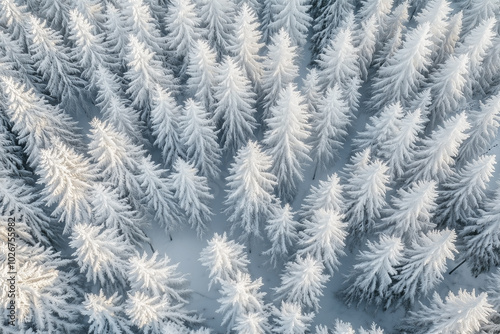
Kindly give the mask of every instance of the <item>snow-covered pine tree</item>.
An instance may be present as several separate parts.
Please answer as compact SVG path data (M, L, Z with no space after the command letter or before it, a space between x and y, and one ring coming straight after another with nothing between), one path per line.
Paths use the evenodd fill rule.
M309 253L304 257L297 256L295 260L286 263L284 273L280 276L281 282L280 286L274 289L277 297L277 301L281 300L287 303L296 303L302 307L317 311L319 308L319 299L323 294L325 284L331 276L323 274L324 267L321 261L314 259Z
M154 88L151 116L151 127L153 131L152 133L156 138L154 144L160 148L162 153L163 162L166 167L171 166L177 157L184 155L183 148L181 142L181 137L179 123L181 113L181 109L177 102L170 92L158 85Z
M189 59L189 63L187 67L187 72L188 76L187 83L187 87L189 95L202 104L207 111L211 114L213 113L215 106L215 101L213 95L213 90L215 86L216 64L216 54L205 39L198 39L190 52Z
M421 305L421 309L417 311L411 311L405 322L401 328L403 331L415 334L434 333L454 333L469 334L478 333L482 325L489 323L489 316L495 312L492 306L487 299L487 293L484 292L476 296L474 288L471 293L461 289L459 289L457 296L450 291L443 301L437 292L434 292L430 306Z
M73 9L81 13L85 19L93 26L97 27L99 30L99 32L102 31L103 25L104 27L105 17L103 12L104 10L104 4L97 0L75 0L71 5Z
M358 46L358 61L362 80L366 81L368 76L368 69L370 68L373 58L377 43L377 33L378 27L376 21L376 17L372 15L369 19L361 21L361 27L356 30L356 43Z
M494 273L490 274L488 280L487 291L488 297L487 295L488 300L492 305L494 309L498 310L500 306L500 269L497 269ZM487 333L493 333L500 330L500 315L497 310L497 312L489 317L490 322L485 324L481 328L482 332Z
M182 326L186 324L196 324L200 323L202 319L193 312L186 310L184 304L173 304L166 295L160 296L151 296L141 291L136 291L132 293L128 293L128 298L125 304L125 311L130 320L132 325L138 327L144 334L153 334L172 333L168 331L166 333L164 329L169 322L173 322L175 327Z
M359 133L358 137L353 140L360 149L370 148L371 152L376 156L385 158L385 151L387 142L391 139L399 135L403 116L404 114L403 110L400 101L386 105L381 112L373 116L371 116L363 131Z
M297 251L297 255L301 256L309 254L315 259L323 264L332 276L340 264L339 257L345 255L344 249L347 233L346 231L347 225L344 221L344 215L338 212L331 210L320 209L313 212L312 217L303 221L302 223L304 230L299 233L299 244L300 249Z
M90 24L88 20L84 17L82 13L75 9L70 11L69 32L69 38L73 44L73 48L70 55L73 62L76 63L79 68L83 69L81 74L83 78L87 80L90 86L94 86L99 78L97 71L99 66L103 66L111 68L111 60L104 46L104 35L96 33L96 27Z
M263 73L262 64L263 57L259 53L265 43L260 42L262 38L259 24L255 10L250 7L248 1L244 1L237 16L235 17L233 42L228 48L228 50L234 57L237 63L246 71L246 75L252 82L255 89L260 89L261 78Z
M464 15L463 20L463 31L466 32L472 31L476 27L483 21L496 16L500 11L500 5L497 0L467 0L467 4L463 10Z
M165 38L161 33L159 23L153 16L149 4L144 1L146 0L120 0L120 10L122 18L125 20L125 25L128 34L136 37L136 41L144 45L144 47L150 50L156 55L158 60L162 60L166 50Z
M62 31L64 36L64 31L66 31L69 18L69 11L71 7L70 3L66 0L38 0L38 9L37 14L47 22L50 28Z
M412 182L416 180L430 180L434 179L438 181L442 181L451 174L451 167L455 162L455 158L458 154L458 150L461 144L468 136L467 131L470 127L464 111L462 113L451 117L445 121L443 126L438 128L428 137L422 140L422 146L415 152L413 161L409 164L407 173L410 177L408 182Z
M320 180L318 186L311 186L309 193L303 200L299 214L302 219L310 219L316 211L323 209L329 211L334 211L339 213L343 213L345 208L343 194L343 187L340 183L340 180L336 173L335 173L328 176L326 180Z
M228 48L231 42L232 31L235 13L236 11L236 4L230 0L196 0L201 14L202 23L207 32L207 38L210 46L216 51L219 61L223 54L227 54Z
M482 63L481 69L481 73L479 78L479 82L481 86L483 92L491 94L495 92L496 87L498 84L498 80L500 68L500 37L498 34L492 41L492 47L488 49L488 51Z
M268 31L268 35L273 35L283 28L289 35L292 45L301 46L305 45L308 31L311 23L311 18L308 13L310 7L308 0L273 0L271 7L272 15L272 20L267 27Z
M100 227L104 227L118 231L120 235L123 235L126 243L133 245L138 245L149 240L142 228L142 222L137 211L133 210L125 198L120 198L117 189L113 189L102 184L98 183L92 190L91 197L91 201L93 217L93 223Z
M479 81L482 71L482 63L488 51L492 46L494 37L498 35L495 30L496 23L496 19L493 17L483 21L475 28L466 34L462 43L457 47L455 51L457 55L462 55L464 54L468 56L468 73L465 85L465 95L467 98L471 98L474 91L472 90L477 90L480 86Z
M175 199L178 203L180 208L184 213L187 219L187 223L194 229L196 229L197 235L201 238L206 229L206 224L210 221L213 214L208 204L213 198L206 177L198 175L198 170L191 164L186 162L179 157L175 162L173 167L174 171L169 178L169 183Z
M178 264L170 264L170 259L166 254L162 257L158 258L158 253L154 252L150 257L144 252L142 255L136 254L128 259L127 278L130 284L131 292L141 291L150 296L166 296L171 303L181 303L186 304L190 291L188 288L189 282L186 277L178 271Z
M70 233L75 224L89 223L91 218L91 190L94 185L95 175L95 171L86 158L79 154L56 138L52 138L50 148L42 149L40 155L40 163L37 169L37 173L40 177L38 183L45 185L41 193L47 206L56 205L56 206L51 216L58 217L60 221L65 223L64 230L65 234Z
M436 219L439 223L439 226L445 226L451 228L462 226L467 224L467 220L474 215L476 210L481 206L486 197L486 189L489 181L494 171L494 166L496 163L496 159L495 155L482 155L477 159L470 161L462 168L454 172L443 183L439 192L439 205L436 212Z
M58 138L68 145L77 147L81 145L79 132L74 121L57 106L52 106L40 95L32 89L28 89L26 85L18 83L15 79L8 77L0 77L1 87L0 104L5 107L4 111L12 125L12 131L16 133L19 144L24 145L24 151L27 155L27 161L34 169L39 163L41 149L51 147L53 138Z
M265 117L269 115L269 110L277 101L282 90L288 86L298 75L298 67L296 63L296 53L297 47L292 45L289 35L284 29L280 29L279 32L271 37L271 42L267 45L268 51L263 63L262 90L264 113Z
M409 163L413 161L417 143L423 134L424 128L427 118L420 108L418 108L412 112L407 113L399 122L399 130L390 137L387 137L381 148L380 154L387 163L389 169L389 173L392 180L396 180L404 175L405 172Z
M232 240L228 240L225 231L222 236L216 233L214 235L208 242L208 245L201 251L199 261L210 271L209 276L210 280L208 288L209 290L213 283L218 283L221 281L227 281L236 279L236 274L239 272L247 273L247 267L249 263L244 246L237 243Z
M432 44L429 46L432 51L431 58L435 59L443 45L444 40L447 36L449 24L448 19L452 11L452 9L448 0L430 0L422 10L415 18L416 22L421 25L428 21L430 28L430 32Z
M71 241L68 244L76 251L72 254L76 257L81 273L85 273L87 282L99 283L101 286L110 291L115 290L117 285L124 287L126 286L126 282L128 263L127 265L128 258L134 255L135 250L131 245L125 242L125 238L115 229L92 225L84 223L82 224L75 224L72 229Z
M500 193L497 188L495 195L484 204L484 208L479 209L479 214L475 217L471 217L467 226L465 226L461 234L464 240L464 246L462 258L467 260L473 274L477 275L482 272L487 271L500 264L500 218Z
M402 26L398 26L389 39L379 47L377 47L375 52L372 66L377 69L384 65L387 60L393 57L396 52L400 49L403 43L403 33L406 27Z
M63 38L59 32L47 27L45 22L30 14L27 19L26 25L27 35L29 41L28 50L34 62L34 67L41 76L46 85L46 89L52 97L66 104L71 102L74 103L79 93L79 89L86 83L79 76L79 70L71 60L70 51L63 43Z
M407 25L409 20L410 0L397 0L396 2L397 6L390 13L387 17L383 33L380 37L378 43L379 47L384 44L392 40L399 33L406 33Z
M101 289L98 295L91 293L85 294L85 299L81 313L85 316L89 316L89 331L96 334L116 333L131 334L133 333L130 327L129 322L124 313L123 305L121 302L121 296L116 292L108 298Z
M22 148L15 144L15 136L4 127L0 121L0 167L1 173L11 176L23 176L25 173L23 165Z
M276 177L270 172L272 165L272 160L266 153L262 152L260 145L250 140L247 145L239 150L235 156L235 160L229 169L230 175L226 178L228 189L225 203L226 207L225 212L230 215L228 219L231 224L231 230L233 234L237 227L243 230L241 236L242 239L260 235L260 225L271 213L272 205L276 200L272 194L276 183Z
M298 303L291 303L282 301L279 309L273 306L272 311L272 315L274 316L274 320L275 326L273 327L272 332L278 334L305 334L308 330L314 317L314 313L303 313L301 305Z
M377 109L389 103L398 101L402 103L415 97L424 79L424 75L430 65L431 47L432 44L429 23L426 22L419 25L408 33L402 47L393 54L378 71L376 79L372 86L373 92L371 100L374 108Z
M457 57L450 55L444 64L443 64L434 72L429 76L429 87L431 90L433 101L429 108L430 113L431 129L439 124L462 105L465 101L464 94L464 90L468 75L468 64L469 58L465 53Z
M0 71L2 76L9 76L17 78L26 85L31 88L31 86L43 88L40 84L40 78L36 75L36 71L34 67L34 63L29 54L24 51L22 46L18 40L14 40L10 35L0 30Z
M319 74L316 67L311 67L308 72L305 78L303 78L302 85L302 92L304 96L307 106L307 110L309 114L312 118L316 113L318 104L322 96L319 78Z
M294 218L294 214L289 204L285 204L284 206L278 205L272 209L272 213L266 223L265 229L267 233L268 238L271 242L271 248L262 253L265 255L270 255L270 259L269 261L275 269L278 261L286 258L290 251L292 246L298 241L298 235L297 231L299 224Z
M171 233L180 223L181 216L178 204L175 200L169 185L169 181L165 175L167 170L162 169L152 161L150 155L139 160L137 181L140 185L144 194L142 199L144 206L149 207L151 213L153 213L154 221L158 222L165 230L168 235L172 239Z
M359 334L384 334L384 330L379 327L376 323L372 322L371 327L367 330L366 330L361 326L359 329Z
M461 11L449 17L447 24L446 29L441 45L437 51L437 54L434 59L434 64L439 64L444 62L448 56L454 53L456 45L459 39L462 28L462 24L463 12Z
M470 120L471 127L469 131L469 136L460 147L457 161L461 163L479 157L482 153L486 153L490 148L490 146L496 135L500 126L500 92L495 95L490 97L485 103L480 102L480 106L479 110L470 110L468 119Z
M103 25L103 29L105 37L105 40L103 44L113 62L119 69L123 70L126 66L125 56L127 51L126 47L128 43L128 27L125 18L121 15L121 11L112 3L108 2L106 5L105 17L105 21Z
M370 232L374 227L374 220L380 217L381 210L386 204L385 196L389 186L388 167L382 162L377 159L371 163L369 160L361 161L353 166L354 171L347 183L344 187L345 191L346 214L345 219L349 226L353 240L358 240L358 238Z
M448 259L454 260L456 233L452 230L445 229L441 231L432 230L423 235L413 243L412 247L405 251L403 262L399 270L398 274L394 277L397 282L392 286L391 299L390 304L393 298L400 294L402 299L398 303L405 302L413 304L416 298L421 295L425 295L435 287L443 278L443 274L446 270L446 263Z
M342 143L347 134L347 128L350 124L352 116L348 106L342 95L342 92L337 83L332 88L328 88L325 94L317 104L317 112L312 115L312 128L311 135L312 139L311 143L312 149L311 155L316 164L323 168L335 158L338 150L342 147Z
M309 153L310 147L306 142L309 136L309 128L307 111L303 98L294 84L290 83L286 88L282 90L276 103L270 110L270 117L265 120L267 127L264 137L263 142L267 147L267 152L272 158L272 172L277 178L278 183L277 188L278 197L286 201L290 201L294 198L298 181L303 179L303 168L302 163L310 161Z
M368 250L359 252L357 256L357 261L347 279L347 288L343 292L346 301L349 305L356 301L358 306L364 301L370 304L380 305L386 300L390 292L389 288L392 283L392 277L397 274L396 267L400 265L403 259L403 244L400 238L393 236L382 234L377 242L373 243L368 240L367 243Z
M235 320L242 315L258 312L264 312L266 307L265 308L263 297L267 294L258 290L263 286L262 278L252 281L249 274L240 271L235 274L235 279L221 280L221 288L219 291L222 297L218 299L220 306L215 312L223 314L221 326L227 326L228 334L235 325Z
M115 130L113 126L107 123L94 118L90 123L91 127L89 136L90 140L89 147L89 153L98 170L100 178L103 182L109 183L112 187L117 189L120 198L128 197L134 210L139 210L140 204L144 197L143 192L137 179L138 172L141 159L145 154L143 149L131 143L130 139L126 135Z
M393 196L391 208L386 210L386 215L382 220L382 225L383 230L386 234L401 238L408 246L417 240L422 232L426 232L435 227L436 225L433 221L434 212L437 206L436 202L438 195L436 181L431 181L417 181L411 184L407 189L401 188L397 190L397 197Z
M214 115L214 121L219 121L222 123L221 130L222 134L221 141L223 148L229 155L233 155L240 147L246 144L248 140L253 139L253 130L258 126L253 115L255 113L256 95L252 90L251 83L240 66L233 58L227 56L218 68L218 72L215 77L214 96L216 100Z
M323 88L332 87L337 83L344 93L348 91L352 79L358 77L360 73L358 62L358 50L354 44L355 40L353 31L351 26L347 25L339 30L328 42L328 43L323 49L316 62L318 64L320 76L320 82Z
M232 329L240 334L255 334L268 333L272 330L268 322L267 315L265 312L249 312L251 313L241 314L236 318L235 323Z
M18 4L17 1L11 0L0 0L0 25L3 29L2 28L3 32L9 34L13 40L18 41L23 47L26 46L26 25L25 18L28 13L27 6Z
M128 83L128 87L126 93L131 97L133 107L141 111L141 119L145 121L149 120L149 114L152 107L153 93L157 84L175 94L177 91L176 81L170 71L163 67L160 61L155 58L155 53L150 50L145 43L141 42L135 35L130 35L127 47L127 53L126 57L127 65L127 70L124 74L124 77Z
M218 166L220 158L220 149L217 140L216 130L212 120L208 112L199 102L195 102L193 99L189 98L185 103L181 116L179 118L180 138L185 150L188 159L199 171L202 175L208 178L213 179L217 178L220 170Z
M120 78L109 69L99 64L95 73L96 79L94 83L97 93L96 101L99 108L100 108L105 120L111 124L117 131L125 134L131 138L137 144L143 143L144 141L141 131L144 127L143 123L140 120L139 112L132 108L129 101L123 97L123 93Z
M314 20L312 24L313 34L311 39L313 55L312 58L316 58L319 53L325 48L329 41L333 38L338 27L342 25L344 20L351 14L355 6L353 0L325 0L321 7L316 9L319 13L318 17L313 17ZM314 4L312 4L309 12L312 13Z
M386 28L388 18L392 8L394 0L363 0L360 8L357 14L358 21L366 20L373 16L376 18L376 22L378 29L376 33L377 39L384 35Z
M183 76L186 70L188 63L188 56L195 43L203 34L203 33L200 27L201 23L201 20L198 16L194 4L189 0L172 0L169 4L167 13L165 19L165 30L167 31L166 40L166 46L173 55L178 58L182 65L179 71L180 75Z
M353 328L352 327L351 323L347 322L347 323L342 321L338 319L336 319L332 334L355 334L355 332Z

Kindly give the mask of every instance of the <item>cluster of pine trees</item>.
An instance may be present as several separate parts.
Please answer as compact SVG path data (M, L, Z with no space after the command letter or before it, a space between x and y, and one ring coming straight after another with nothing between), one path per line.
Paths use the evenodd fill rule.
M474 275L493 271L500 265L500 193L492 180L496 158L490 152L500 125L500 1L494 0L125 0L0 0L0 277L7 278L8 218L16 218L17 314L15 326L8 324L8 289L1 289L2 333L130 333L209 334L202 317L189 307L189 282L167 255L145 251L152 246L145 229L159 224L165 231L165 240L187 225L206 246L199 256L212 287L218 289L221 324L229 333L250 334L356 333L351 324L338 320L331 327L311 325L328 281L339 272L342 257L351 252L358 254L341 290L345 304L389 310L402 306L410 310L398 330L402 333L492 333L500 331L500 271L491 274L488 287L479 292L462 290L441 297L436 291L451 260L464 261ZM281 278L271 297L262 292L263 278L251 278L247 253L256 242L266 245L267 266ZM227 233L209 235L214 198L211 186L224 181ZM312 186L302 203L294 202L307 168L327 177ZM353 125L362 114L369 116L366 126L357 134ZM370 329L359 328L358 334L378 334L384 331L374 323ZM346 165L337 167L341 152L352 153ZM416 305L433 294L431 301Z

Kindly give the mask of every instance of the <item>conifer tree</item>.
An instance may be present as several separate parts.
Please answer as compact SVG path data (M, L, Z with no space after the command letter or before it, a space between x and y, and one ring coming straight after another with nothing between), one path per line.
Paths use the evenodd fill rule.
M269 30L268 34L272 35L276 33L281 29L284 29L288 34L292 44L301 47L306 43L306 39L310 24L311 18L308 13L310 6L307 0L274 0L271 6L272 16L272 20L267 28Z
M488 300L492 305L494 309L498 309L500 305L500 293L499 289L500 285L500 270L497 269L496 272L492 273L489 277L488 282L487 295L488 293ZM481 328L483 332L488 333L490 332L493 333L496 331L500 330L500 315L497 310L497 314L493 314L489 317L490 322L483 325Z
M464 14L463 25L463 31L468 32L472 30L483 21L493 17L500 12L499 2L495 0L469 0L467 5L463 10Z
M89 322L90 324L89 331L96 334L103 334L111 332L129 334L133 333L130 327L129 322L124 313L123 304L121 304L121 298L116 292L108 298L106 296L101 289L98 295L91 293L85 295L85 300L83 303L83 307L82 314L89 317Z
M156 137L154 144L158 146L161 149L163 161L165 166L170 166L178 156L184 156L184 150L181 143L181 135L179 125L181 109L170 92L158 85L157 84L154 91L151 115L151 126L153 131L152 135Z
M123 133L131 138L136 143L142 143L144 140L141 131L144 126L140 119L138 111L130 107L130 103L127 99L123 97L123 93L119 77L104 66L99 65L95 73L96 79L93 86L97 89L96 105L100 108L105 120L111 124L117 131Z
M123 0L121 8L121 14L124 19L125 17L125 26L129 35L136 37L136 41L143 44L143 48L147 48L156 55L157 60L162 60L164 53L167 49L165 45L165 37L161 34L158 22L155 19L152 15L150 6L143 0Z
M103 27L105 38L103 45L111 56L112 61L114 58L114 64L120 69L124 69L126 65L125 57L127 51L126 47L128 43L128 32L129 34L128 26L126 22L126 18L122 16L120 10L113 4L108 2L106 5L105 20Z
M198 170L192 165L179 158L174 163L174 171L170 176L170 184L175 200L179 203L180 209L186 214L187 222L195 230L200 238L206 229L206 224L210 221L213 214L208 204L213 197L210 191L206 177L198 175Z
M29 54L25 53L22 46L18 40L14 40L9 34L0 31L0 72L4 72L2 76L9 76L17 78L26 85L31 88L31 86L42 88L40 84L40 80L33 65L35 65Z
M482 92L491 93L495 91L495 88L498 83L498 74L500 70L500 36L496 35L492 41L492 47L488 49L487 53L484 58L481 68L481 73L478 79L482 89Z
M387 21L393 5L394 0L362 0L361 7L358 12L357 16L360 21L369 19L373 15L376 19L376 23L378 27L377 36L379 38L385 32L386 28Z
M308 73L302 82L302 92L304 96L307 106L307 111L313 118L317 112L318 108L318 103L322 97L319 74L316 68L312 67L313 68L308 69Z
M408 166L413 160L419 139L423 134L425 122L428 120L420 108L416 108L413 112L406 113L400 121L399 128L391 137L387 137L381 148L380 154L387 163L392 181L403 176Z
M22 154L21 152L22 148L15 144L15 139L11 132L4 128L4 127L0 122L0 166L2 173L12 176L22 176L24 172Z
M368 70L372 62L377 43L377 37L376 33L378 28L376 21L376 17L372 15L370 18L361 22L361 27L357 31L357 36L356 36L358 47L358 57L360 72L362 80L366 81L368 76Z
M171 303L182 303L187 304L187 298L191 291L187 287L189 283L185 275L178 272L178 264L170 264L170 258L166 255L158 259L158 253L154 252L150 258L145 252L141 255L136 254L128 260L127 276L132 292L138 291L142 291L151 296L166 296Z
M337 150L341 148L343 140L347 135L346 129L350 122L351 115L349 112L349 108L344 99L337 83L333 88L328 88L324 96L319 102L317 106L317 112L313 114L312 125L312 140L311 144L312 148L312 156L315 162L323 167L332 161L337 154Z
M73 9L81 13L86 20L93 26L96 26L100 32L104 24L105 18L103 11L105 6L97 0L76 0L72 5Z
M0 25L5 29L5 33L9 34L13 40L17 40L23 47L27 44L26 43L25 18L28 13L27 7L25 5L21 5L17 4L15 0L0 0Z
M124 76L128 83L128 87L126 92L131 98L133 107L141 111L141 118L144 122L149 119L149 112L151 109L153 94L156 85L166 88L173 93L177 93L176 85L176 81L170 71L163 67L160 61L155 58L155 53L150 50L147 45L142 42L134 35L130 35L127 47L128 51L126 56L127 66L127 70Z
M68 21L69 17L70 5L67 0L40 0L38 6L39 7L38 12L41 17L47 22L49 27L55 30L61 30L64 32L67 26Z
M489 181L494 171L494 167L496 160L494 155L483 155L477 159L469 162L461 169L451 174L449 178L442 184L442 188L439 194L439 205L436 216L441 226L445 226L452 228L467 224L468 218L472 217L476 211L484 201L486 196L485 192Z
M190 96L194 97L195 100L200 102L208 112L213 113L215 106L215 101L213 95L213 91L216 84L215 79L216 71L216 55L215 53L206 40L200 39L195 42L195 44L189 55L189 63L187 67L187 72L188 76L187 83L187 88Z
M500 194L497 190L492 198L484 204L484 208L480 208L477 216L470 218L470 222L461 233L465 244L462 257L467 260L472 272L476 275L500 264L500 258L499 254L500 244L500 235L499 231L500 219Z
M357 256L357 261L347 279L348 284L347 289L343 292L348 305L356 301L358 306L361 302L365 301L370 304L374 304L378 305L384 302L387 298L390 292L389 287L391 286L393 276L397 274L396 268L400 265L403 259L403 244L400 238L393 236L382 234L377 242L373 243L368 240L367 243L368 250L359 252Z
M441 45L437 51L437 54L434 59L434 63L437 64L443 63L449 55L453 54L461 33L462 29L462 25L463 11L460 11L449 18Z
M27 162L33 167L38 166L40 158L40 150L44 148L48 148L52 146L53 138L58 138L66 144L78 147L80 138L76 124L72 119L57 106L49 105L46 100L32 89L29 89L24 85L17 82L12 78L8 77L0 77L0 81L2 84L0 100L5 107L4 111L12 125L12 130L17 136L19 144L24 145L24 151L27 155Z
M277 192L279 197L287 201L291 201L295 195L296 189L296 182L303 179L303 170L302 163L310 161L308 154L310 150L310 146L305 143L309 136L309 125L303 98L296 88L294 84L289 84L286 88L281 91L279 98L275 106L270 109L270 117L265 120L268 129L265 133L263 142L267 147L267 152L273 158L272 173L277 176L278 185Z
M325 283L329 280L329 276L322 273L324 268L322 262L313 258L309 253L304 257L297 256L294 262L291 261L286 264L284 273L281 276L281 283L279 287L275 288L275 293L277 296L277 300L281 300L287 303L296 303L302 307L309 309L314 309L316 312L319 308L319 299L323 294Z
M78 94L78 89L84 85L84 81L79 76L79 70L71 60L69 49L63 45L63 37L56 31L46 26L46 23L30 14L27 19L27 36L29 40L28 49L38 73L46 84L46 88L51 96L65 103L71 102Z
M104 227L118 231L120 235L123 235L126 243L133 245L140 245L141 243L149 240L142 229L142 224L138 212L132 209L126 199L119 197L117 189L113 189L104 185L99 182L92 191L91 196L91 201L94 224L100 227Z
M236 61L245 71L247 77L252 81L254 88L260 88L260 84L263 70L262 67L262 60L263 58L259 53L264 44L261 41L262 37L255 9L252 8L246 0L241 6L238 14L235 18L234 27L234 35L232 44L228 46L228 50L234 57Z
M336 173L335 173L328 176L326 180L320 180L318 186L311 186L309 193L303 200L299 214L302 219L310 219L316 211L323 209L327 211L334 211L339 213L343 213L345 209L343 194L343 187L340 183L340 180Z
M472 110L469 114L469 118L471 126L469 132L469 136L460 147L458 158L459 162L469 161L474 158L477 158L481 153L485 153L489 148L498 131L500 124L500 93L495 94L497 95L492 96L484 103L480 103L480 106L479 110Z
M489 316L493 314L494 310L488 300L485 292L481 293L477 297L474 288L471 293L464 290L460 289L457 295L453 294L451 290L443 301L437 292L434 292L430 307L421 304L421 309L417 311L411 311L402 328L403 330L408 329L412 333L418 334L429 333L459 333L468 334L477 333L480 329L482 325L489 322Z
M380 36L378 45L380 45L391 40L398 32L402 32L406 33L407 25L409 18L409 12L410 3L408 0L402 1L400 0L398 5L391 12L387 17L384 28L383 34ZM398 2L396 0L396 5Z
M227 54L228 48L230 44L232 32L231 30L236 10L234 2L229 0L196 0L199 6L201 15L202 22L208 33L207 38L210 45L216 52L218 56L219 60L223 54Z
M430 32L430 24L426 22L409 31L401 48L395 52L391 58L389 58L379 70L377 78L373 85L373 95L372 100L374 108L379 108L389 103L398 101L402 102L415 96L424 78L424 74L430 64L431 47Z
M103 43L103 35L97 35L95 26L91 25L87 19L78 10L74 9L70 11L69 32L69 38L73 43L74 47L71 53L71 58L78 66L78 67L83 69L81 74L89 83L92 87L98 79L97 69L100 65L102 66L111 67L111 63Z
M403 42L403 38L404 26L398 26L394 32L393 32L391 37L381 46L377 47L374 57L373 64L374 68L379 68L385 64L388 59L392 58L397 51L402 47Z
M229 216L229 222L232 224L231 229L234 234L236 227L240 227L243 231L240 238L247 238L253 235L260 236L260 223L271 214L272 204L275 200L272 193L276 183L276 177L270 172L272 165L272 161L270 157L262 151L258 143L249 141L247 145L239 150L235 156L235 160L229 169L230 175L226 178L228 189L225 203L226 207L225 211Z
M362 236L371 231L374 227L374 220L380 217L381 208L386 205L385 194L389 188L388 183L389 179L388 174L388 167L377 158L374 162L365 161L361 162L353 169L355 170L348 182L344 187L346 196L346 220L349 224L349 228L354 238Z
M214 114L214 119L222 121L222 136L221 140L224 149L230 154L235 152L253 137L253 131L257 125L254 116L256 95L253 93L250 82L244 73L242 68L230 57L226 57L218 69L218 72L215 78L217 84L214 90L214 96L217 101Z
M280 29L279 32L271 37L271 42L267 45L268 50L263 65L262 88L264 112L264 116L268 116L270 108L275 105L282 90L288 86L298 75L298 67L296 63L296 51L297 47L292 45L289 35L284 29Z
M464 140L468 137L467 131L470 127L466 117L465 113L461 113L446 120L443 126L434 130L430 137L423 139L421 148L415 152L414 159L408 168L408 175L410 175L410 182L417 180L428 180L435 179L442 182L451 172L451 167L455 162L455 157L457 156L459 147Z
M274 322L276 323L272 331L277 334L305 334L310 326L310 323L314 317L314 313L303 313L301 305L298 303L291 303L282 301L279 309L273 306L272 313L274 317Z
M397 197L393 196L391 208L386 210L386 216L382 220L383 229L386 234L400 238L408 245L410 245L419 238L420 234L433 228L437 225L433 221L434 212L437 206L436 202L438 195L436 181L416 181L410 185L407 189L401 188L397 190Z
M446 0L430 0L422 10L415 18L418 24L423 24L428 21L430 28L430 34L432 43L430 47L432 51L432 58L434 58L442 47L445 40L449 24L447 21L452 10L448 1Z
M203 176L213 179L217 177L220 171L218 166L220 155L220 150L218 145L215 127L208 113L200 103L189 98L185 103L181 116L179 118L180 137L185 149L188 160L198 169Z
M249 263L246 252L244 251L245 247L231 240L228 240L225 231L222 236L216 233L214 235L208 242L208 245L201 251L199 261L210 270L209 276L210 280L208 288L209 290L213 283L218 283L221 281L227 281L236 279L237 273L240 272L247 273L247 267Z
M359 334L384 334L384 330L379 327L373 322L368 330L366 330L361 326L359 330Z
M278 260L284 259L288 255L291 248L298 240L297 230L300 224L294 219L294 214L289 204L286 204L282 207L281 205L273 208L272 213L266 224L265 228L268 238L271 242L271 248L264 252L263 254L272 256L271 257L269 262L276 268Z
M137 178L137 181L140 185L144 193L143 201L154 215L154 220L164 227L171 240L172 239L170 232L180 224L180 215L179 208L169 187L169 183L167 178L165 175L166 171L162 169L152 161L150 155L139 160L139 174Z
M249 274L241 272L237 272L234 279L221 281L221 289L219 290L222 296L218 301L221 305L216 312L219 313L223 313L222 326L226 325L228 329L228 333L235 325L235 322L238 317L255 312L263 312L265 308L263 298L267 294L259 291L263 284L262 282L262 278L252 281Z
M235 321L235 325L232 329L236 331L241 334L257 334L270 332L271 328L270 328L266 314L263 312L250 312L252 313L242 314L237 317Z
M338 319L335 320L335 325L333 329L333 334L355 334L355 332L353 328L352 327L351 323L347 322L347 323L342 321Z
M322 262L331 275L338 267L340 263L339 257L345 255L344 251L347 225L344 221L343 214L330 210L319 209L313 213L312 217L302 222L304 230L299 233L299 246L300 248L297 253L300 257L308 253L315 259Z
M40 165L36 173L40 175L39 183L45 185L41 193L48 207L56 203L56 207L52 213L52 216L59 217L59 221L65 222L64 233L69 233L75 224L86 223L90 222L91 212L90 193L95 179L93 166L91 166L88 160L60 141L53 137L52 142L52 146L41 151Z
M432 230L422 235L417 241L413 243L412 247L405 252L403 263L398 273L395 277L397 281L392 287L392 295L402 294L402 300L413 304L417 295L425 295L435 287L443 278L443 274L446 270L446 263L447 259L454 260L456 233L452 230L445 229L441 231Z
M464 95L464 91L468 73L468 63L469 59L467 55L463 54L457 57L450 55L444 64L440 66L437 70L430 75L429 84L433 98L433 103L429 106L431 125L433 127L439 124L453 112L457 110L465 101Z
M169 5L166 17L165 18L165 28L167 32L166 39L166 46L176 57L180 59L182 66L180 71L181 75L185 73L188 61L187 57L190 51L195 44L195 41L201 37L202 33L200 26L201 24L201 20L197 15L194 4L189 0L173 0Z
M103 228L99 226L95 226L85 223L73 225L73 230L69 244L76 251L72 254L77 258L81 273L85 273L88 282L92 281L95 285L97 281L102 286L109 290L118 284L125 286L125 279L127 276L127 262L128 258L134 255L134 250L130 244L126 243L124 237L119 235L118 230L109 228Z

